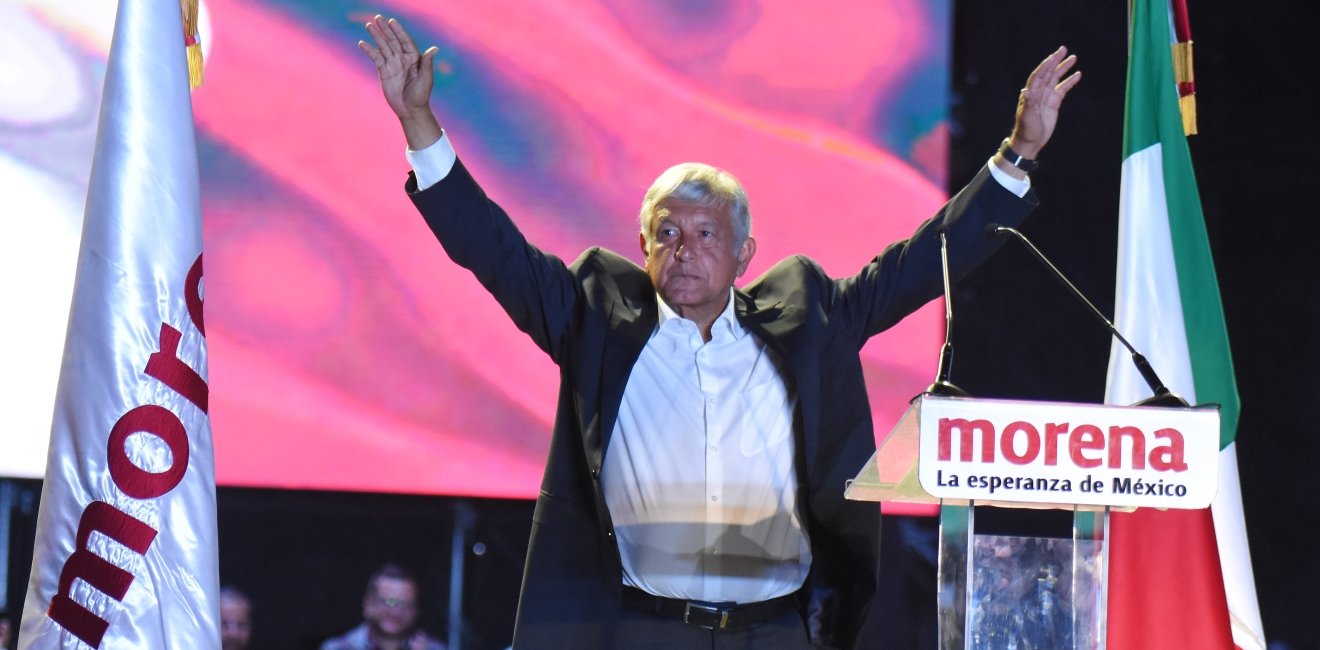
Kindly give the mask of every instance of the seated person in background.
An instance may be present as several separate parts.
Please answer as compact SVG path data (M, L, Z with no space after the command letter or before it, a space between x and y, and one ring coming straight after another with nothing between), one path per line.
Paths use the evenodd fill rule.
M250 647L252 626L251 619L251 602L247 595L235 587L228 586L223 588L220 593L220 634L222 650L246 650Z
M386 564L372 574L368 581L363 603L363 622L342 636L331 638L321 645L321 650L445 650L444 644L428 635L417 627L417 581L398 565Z

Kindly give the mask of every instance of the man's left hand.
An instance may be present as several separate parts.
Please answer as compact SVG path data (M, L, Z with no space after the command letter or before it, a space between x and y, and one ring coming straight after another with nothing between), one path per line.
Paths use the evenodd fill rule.
M1020 92L1016 111L1014 128L1009 140L1009 145L1012 150L1026 158L1035 159L1054 131L1060 107L1065 96L1081 79L1081 71L1068 75L1068 71L1076 64L1076 55L1069 55L1066 47L1061 46L1041 62L1028 77L1026 85Z

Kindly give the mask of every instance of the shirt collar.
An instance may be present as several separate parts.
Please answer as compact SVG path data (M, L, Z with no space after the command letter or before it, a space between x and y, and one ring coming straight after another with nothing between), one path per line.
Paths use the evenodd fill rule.
M734 290L731 286L729 292L729 298L725 308L712 324L712 341L716 338L718 332L722 330L726 332L732 340L738 340L747 333L738 320L735 307L736 297ZM668 320L675 319L689 323L695 323L677 314L657 292L656 299L659 309L657 328L657 332L663 327Z

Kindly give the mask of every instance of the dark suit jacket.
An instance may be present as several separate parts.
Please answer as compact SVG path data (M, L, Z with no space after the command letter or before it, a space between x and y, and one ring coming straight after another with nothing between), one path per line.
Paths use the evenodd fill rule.
M643 268L610 251L592 247L570 265L528 243L501 207L487 198L460 161L444 180L418 193L413 178L406 184L411 198L453 261L471 271L513 319L559 366L561 378L556 420L540 494L537 500L513 644L519 650L607 647L621 602L622 569L610 517L598 478L630 371L657 323L656 292ZM859 351L865 342L942 292L937 227L946 223L954 275L962 275L991 254L997 245L983 230L989 222L1018 226L1034 205L1033 195L1020 200L983 171L907 241L895 243L851 277L833 280L812 260L801 255L785 259L736 294L739 322L782 356L799 397L796 419L796 467L800 488L799 502L814 552L809 584L826 587L839 606L824 628L834 644L851 647L874 594L878 567L879 515L877 506L843 499L844 484L874 452L874 437Z

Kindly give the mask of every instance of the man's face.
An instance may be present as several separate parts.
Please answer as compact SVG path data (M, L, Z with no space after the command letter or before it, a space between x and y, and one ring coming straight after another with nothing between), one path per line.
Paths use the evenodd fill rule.
M249 647L251 634L250 605L242 599L226 597L222 597L220 605L221 640L223 650L245 650Z
M654 230L649 247L644 234L639 241L646 260L646 270L659 294L679 315L699 323L709 323L724 309L732 282L745 271L755 251L755 242L750 236L735 249L732 218L726 211L687 203L663 201L656 206L652 224Z
M373 590L364 601L364 617L375 634L387 637L397 638L407 636L412 632L416 618L416 587L411 581L394 578L382 577L377 579Z

